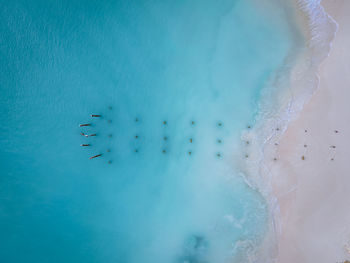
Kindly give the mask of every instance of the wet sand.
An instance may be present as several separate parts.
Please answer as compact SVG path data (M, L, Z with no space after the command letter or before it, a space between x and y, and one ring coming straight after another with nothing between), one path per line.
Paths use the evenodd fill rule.
M270 160L267 165L272 174L272 189L278 200L281 215L276 215L279 227L277 262L284 263L307 262L330 263L343 262L350 259L350 50L350 1L344 0L324 0L322 4L326 10L340 25L329 56L322 64L319 71L320 81L319 87L308 104L304 108L297 120L292 122L277 146L276 160Z

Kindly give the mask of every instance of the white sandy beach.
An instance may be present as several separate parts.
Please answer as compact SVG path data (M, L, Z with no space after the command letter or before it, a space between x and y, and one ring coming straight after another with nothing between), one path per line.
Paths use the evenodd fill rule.
M324 0L322 4L326 10L337 22L339 27L330 55L322 64L319 72L320 78L319 87L308 104L304 108L297 120L292 122L276 147L277 148L276 159L267 163L272 175L272 190L277 197L280 210L279 220L280 234L278 241L277 263L306 263L310 262L327 263L343 262L350 259L350 124L350 25L350 0Z

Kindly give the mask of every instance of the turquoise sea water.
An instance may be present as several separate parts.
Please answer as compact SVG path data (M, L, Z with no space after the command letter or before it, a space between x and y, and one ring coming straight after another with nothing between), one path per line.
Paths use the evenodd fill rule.
M258 245L265 232L268 218L265 202L257 192L249 188L233 166L237 155L244 161L246 146L240 140L241 131L253 125L261 90L277 69L281 66L291 47L291 35L287 22L283 20L283 10L263 10L248 0L110 1L85 1L77 0L45 1L41 0L25 1L0 1L0 114L2 118L0 131L0 262L156 262L225 262ZM96 137L86 138L79 133L97 133ZM92 123L91 127L79 127L79 123ZM89 114L101 114L102 118L91 118ZM98 158L88 160L94 154L103 154ZM79 147L86 142L91 147Z

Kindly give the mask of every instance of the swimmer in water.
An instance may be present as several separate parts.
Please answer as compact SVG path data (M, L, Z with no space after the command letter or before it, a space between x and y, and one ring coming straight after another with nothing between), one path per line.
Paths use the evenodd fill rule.
M93 134L89 135L85 134L82 132L81 131L81 135L87 137L93 136L97 136L97 134Z
M90 146L90 144L82 144L79 146Z
M96 155L89 158L90 159L92 159L102 156L102 154L98 154Z
M96 115L92 114L91 117L101 117L101 115Z
M79 127L91 126L91 124L80 124Z

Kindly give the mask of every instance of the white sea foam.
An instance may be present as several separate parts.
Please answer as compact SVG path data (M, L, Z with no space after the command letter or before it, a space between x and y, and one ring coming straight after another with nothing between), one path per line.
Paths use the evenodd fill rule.
M281 137L291 121L297 118L303 107L310 99L318 87L319 81L318 70L321 64L329 54L333 40L338 28L336 21L326 13L319 0L292 0L287 6L295 6L292 17L294 25L304 36L303 46L295 46L291 51L283 66L277 71L263 90L259 106L259 112L256 117L256 122L253 128L243 132L242 140L251 142L249 157L240 168L250 186L258 190L266 198L269 208L270 215L269 230L260 248L249 251L250 255L248 262L273 262L278 249L278 238L281 232L281 223L279 217L279 207L277 198L272 195L270 171L266 163L274 157L276 147L272 147ZM289 189L295 189L296 185L291 185Z

